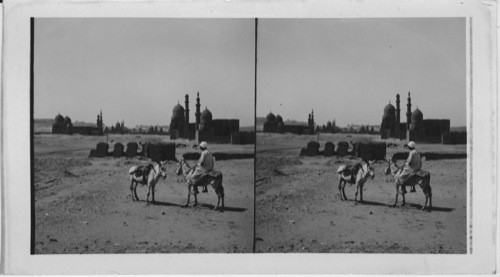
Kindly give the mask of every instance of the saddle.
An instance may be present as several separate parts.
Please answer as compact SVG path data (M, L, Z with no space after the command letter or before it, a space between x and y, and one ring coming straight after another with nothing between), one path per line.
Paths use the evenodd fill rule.
M154 167L153 164L150 164L146 165L142 165L138 166L135 172L134 171L134 175L136 178L140 178L142 175L143 182L146 183L147 181L148 176L150 172Z
M428 172L420 170L415 172L414 172L409 175L411 176L409 176L407 181L404 183L407 183L411 181L413 181L413 179L418 177L419 178L424 178L428 176Z
M208 177L216 178L220 176L221 174L221 172L213 170L212 170L205 172L200 178L198 182L193 185L195 185L199 183L202 183Z
M362 164L357 164L355 165L346 165L344 169L343 169L341 173L343 177L350 177L350 183L355 183L356 178L356 174L358 170L358 169L361 165Z

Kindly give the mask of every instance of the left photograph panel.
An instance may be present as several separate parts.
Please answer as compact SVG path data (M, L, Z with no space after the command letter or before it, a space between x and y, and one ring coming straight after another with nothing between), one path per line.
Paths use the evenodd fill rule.
M32 167L31 171L32 215L32 254L156 253L248 253L253 251L254 226L255 76L255 19L231 19L45 18L34 18L32 22L32 90L31 94L32 114Z

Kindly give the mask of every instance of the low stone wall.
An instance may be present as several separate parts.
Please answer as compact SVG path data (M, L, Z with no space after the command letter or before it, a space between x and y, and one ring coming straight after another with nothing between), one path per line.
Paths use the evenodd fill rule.
M357 142L353 142L353 149L354 155L360 157L364 160L381 160L385 159L386 153L386 143L384 142L363 142L359 141Z
M113 152L108 152L109 148L109 144L107 143L101 142L97 144L96 149L91 149L90 153L90 157L101 157L112 156L116 158L125 156L131 158L140 155L149 158L153 161L160 161L171 160L176 161L175 153L176 147L174 143L146 143L142 145L142 151L138 153L138 144L134 142L128 142L126 151L122 143L118 142L114 144Z
M426 160L431 160L450 159L466 159L467 157L467 153L445 153L425 152L420 152L421 157L425 157ZM400 160L405 160L408 158L409 152L398 152L393 154L393 159Z
M335 144L331 142L326 142L325 147L323 151L319 151L320 145L317 141L309 141L306 148L301 148L300 156L312 156L323 155L326 157L330 157L336 155L340 157L351 155L360 157L365 160L381 160L385 159L386 151L386 147L387 147L385 142L363 141L358 141L352 142L353 147L353 151L349 153L349 148L350 146L348 142L344 141L339 142L335 151Z
M254 153L232 153L216 152L212 153L212 154L216 160L222 160L243 159L253 159L254 157ZM199 160L201 153L199 152L189 152L183 154L183 158L186 160Z

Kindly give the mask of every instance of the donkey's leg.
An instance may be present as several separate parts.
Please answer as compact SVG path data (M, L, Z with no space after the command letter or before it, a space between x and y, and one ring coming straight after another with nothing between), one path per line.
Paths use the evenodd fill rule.
M183 206L187 207L188 207L188 206L190 202L191 189L192 185L190 184L188 184L188 194L187 203Z
M134 183L134 194L136 201L140 201L139 200L136 190L137 190L138 183L136 180Z
M400 186L399 183L398 184L396 180L396 195L394 204L391 206L395 207L396 206L398 201L399 191Z
M222 182L221 185L221 197L222 205L220 211L223 212L225 207L224 202L225 195L223 185L222 187Z
M151 185L152 199L152 203L155 204L155 185L157 184L153 184Z
M360 202L364 202L363 197L364 184L360 184L359 186L360 188L360 193L359 191L360 195Z
M402 194L402 202L401 206L405 206L405 198L406 190L403 190L401 194Z
M134 196L134 179L131 178L130 189L133 202L134 201L136 201L136 196Z
M150 190L151 192L150 187L150 186L148 183L148 189L146 202L149 202Z
M357 203L357 197L359 192L360 184L358 183L356 183L356 189L354 202Z
M198 191L195 191L194 194L194 205L192 206L197 206L197 197Z
M342 179L339 179L339 183L338 187L340 196L342 201L344 200L342 192Z
M345 188L347 183L344 179L342 182L342 188L341 190L342 194L341 198L343 195L343 200L348 200L348 199L345 193Z
M221 199L220 188L219 188L217 183L216 181L212 181L211 184L212 187L217 196L217 203L215 207L214 206L214 210L218 210L219 208L220 203Z

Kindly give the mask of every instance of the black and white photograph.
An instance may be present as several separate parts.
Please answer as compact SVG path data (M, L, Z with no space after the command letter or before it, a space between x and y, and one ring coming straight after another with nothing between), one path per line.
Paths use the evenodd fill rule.
M363 275L495 275L498 262L498 163L498 44L497 2L465 0L290 1L260 0L165 1L7 0L0 4L2 24L0 122L0 273L20 275Z
M254 21L249 19L74 19L34 18L34 89L33 93L34 123L33 145L34 157L34 250L34 254L101 253L228 253L251 252L253 240L254 106Z
M466 64L465 18L427 18L419 19L259 19L257 106L256 203L256 252L381 253L467 253L467 177Z

